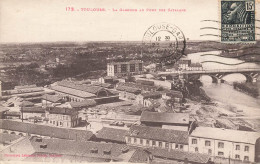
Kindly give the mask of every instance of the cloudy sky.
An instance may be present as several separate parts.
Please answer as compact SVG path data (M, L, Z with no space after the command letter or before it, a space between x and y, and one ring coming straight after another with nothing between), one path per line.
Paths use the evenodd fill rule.
M143 0L107 0L103 1L99 0L27 0L0 0L0 42L41 42L64 41L141 41L144 33L152 25L161 22L167 22L178 26L183 32L185 36L191 40L210 39L217 39L214 37L200 37L200 34L207 33L218 33L218 31L201 31L200 27L211 26L219 27L219 23L201 22L204 19L219 20L219 16L218 0L151 0L147 1ZM113 9L144 9L144 12L114 12ZM81 8L105 8L106 12L81 11ZM168 12L168 9L172 9L187 10L184 12ZM66 7L74 7L74 9L80 11L66 11ZM157 9L156 12L147 11L147 9ZM167 12L159 12L158 9L165 9Z

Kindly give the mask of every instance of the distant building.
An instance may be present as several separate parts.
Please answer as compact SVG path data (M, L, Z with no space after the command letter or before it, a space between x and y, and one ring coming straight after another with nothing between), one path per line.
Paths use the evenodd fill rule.
M25 100L29 100L27 101L34 100L41 100L42 96L42 95L47 94L54 94L54 92L52 91L48 91L46 90L42 87L38 87L34 85L29 85L31 86L16 86L15 89L11 90L8 90L2 91L2 100L6 100L10 98L15 97L23 98Z
M144 92L146 93L142 93L136 97L136 102L139 104L141 104L145 106L147 105L144 105L144 100L149 98L152 99L158 99L162 98L162 93L160 92Z
M64 108L59 108L53 107L46 110L46 118L48 118L48 122L50 125L62 127L70 127L68 128L74 127L79 124L78 117L78 112L76 110Z
M61 96L65 101L74 102L78 102L83 101L87 99L93 99L98 103L105 103L117 101L119 98L119 97L118 93L115 93L106 88L92 84L79 84L75 82L71 81L67 81L63 80L65 81L60 81L53 84L50 88L52 90L57 94Z
M178 69L181 70L196 71L203 70L202 64L198 63L192 63L190 59L180 59L176 64Z
M141 124L152 127L157 127L165 129L170 129L184 131L188 131L190 127L191 123L189 118L189 114L185 113L166 113L150 112L144 111L143 113L142 111L140 122L141 120Z
M140 60L130 60L132 61L124 62L112 62L107 64L107 76L115 76L119 77L123 76L132 75L141 74L143 71L143 62Z
M129 100L135 100L138 95L139 94L141 93L141 89L136 88L134 87L126 86L122 83L123 84L119 84L116 88L117 91L119 91L119 98L124 100L128 99Z
M199 153L208 154L215 158L215 161L228 161L229 159L246 162L260 162L260 134L257 132L242 131L226 129L215 128L207 127L197 127L191 134L189 138L189 152L195 152Z
M147 148L152 147L156 147L170 150L175 149L186 151L188 151L188 132L160 128L143 126L137 126L133 125L130 129L125 138L128 145L139 147L145 147Z

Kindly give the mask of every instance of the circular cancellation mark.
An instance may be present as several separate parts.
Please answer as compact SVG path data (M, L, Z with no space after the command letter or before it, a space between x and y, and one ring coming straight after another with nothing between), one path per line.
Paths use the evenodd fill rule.
M151 26L148 29L144 34L142 42L143 47L143 51L146 52L156 54L156 58L160 60L160 62L163 62L173 64L177 61L184 55L184 51L186 46L186 42L185 37L183 33L178 27L174 25L169 23L164 22L162 23L158 23Z

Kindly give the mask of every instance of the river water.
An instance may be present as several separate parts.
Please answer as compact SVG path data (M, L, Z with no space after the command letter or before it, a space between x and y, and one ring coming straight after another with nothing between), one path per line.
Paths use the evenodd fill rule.
M260 95L258 98L254 98L246 94L241 92L234 89L231 85L223 83L219 84L212 83L211 76L204 75L200 78L203 84L203 88L208 96L213 100L218 103L225 104L226 108L231 108L235 110L243 111L244 115L250 119L260 119ZM241 60L221 57L217 56L205 55L206 54L212 54L219 55L220 52L216 51L209 52L197 53L190 54L186 57L192 60L192 62L215 61L221 62L229 64L234 64L244 62ZM202 64L205 70L220 69L229 69L260 68L260 65L253 63L248 63L236 65L225 65L217 63L207 62ZM247 79L241 74L238 73L227 75L223 78L226 82L231 84L235 81L239 82L243 82ZM259 84L260 87L260 79L256 80Z

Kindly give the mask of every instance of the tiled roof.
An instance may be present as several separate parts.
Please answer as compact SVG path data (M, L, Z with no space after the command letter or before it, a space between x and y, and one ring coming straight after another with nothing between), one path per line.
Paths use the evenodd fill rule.
M129 87L128 86L118 85L118 87L116 89L120 91L124 91L132 93L139 93L142 91L140 89Z
M101 130L100 129L96 135L97 138L99 139L108 140L121 142L125 142L125 136L128 131L127 130L119 129L104 127Z
M93 133L89 131L83 130L70 129L60 128L42 125L29 123L19 122L15 121L7 120L0 119L0 129L3 129L17 131L32 134L36 134L44 136L48 136L56 138L73 140L77 139L78 140L85 141L90 139L93 135Z
M104 87L105 88L109 88L113 87L113 85L108 83L103 83L95 82L97 83L92 83L92 85L97 86Z
M189 114L185 113L167 113L149 112L145 111L143 112L142 112L140 121L143 122L150 122L167 123L172 123L185 124L189 124Z
M25 113L45 113L45 109L41 107L23 107L23 109L22 107L20 111L23 111Z
M13 134L1 133L0 134L0 143L3 143L7 141L10 142L11 140L11 142L20 138L21 136Z
M88 157L93 156L93 157L110 158L116 158L123 153L122 151L126 145L110 143L105 143L86 141L65 140L61 139L42 139L42 142L35 142L33 139L31 142L36 152L43 153L59 154L64 155L84 156ZM41 145L46 143L47 147L45 148L40 148L40 144ZM92 149L98 151L95 153L91 153ZM110 154L104 154L104 152L110 152Z
M77 90L81 90L82 91L91 93L96 95L100 90L103 90L103 88L98 86L94 86L89 84L77 84L73 82L67 81L61 81L57 83L60 87L61 86L69 88L72 88Z
M52 95L46 94L42 96L42 99L55 103L56 103L62 100L62 97L58 95Z
M134 163L146 163L149 155L148 152L147 152L142 149L137 149L133 155L130 159L129 162Z
M160 92L147 92L140 94L144 97L142 98L151 98L157 96L155 97L159 96L157 97L162 96L162 93Z
M166 91L163 92L166 93L167 96L171 96L176 97L183 98L183 96L182 92L178 91L170 90Z
M243 143L255 144L257 139L260 138L260 134L257 132L241 131L237 130L225 129L220 128L204 127L198 127L191 133L191 137L198 137L214 139L219 140L229 141Z
M96 101L92 99L90 100L86 100L78 102L70 102L70 104L73 108L82 107L88 107L95 106L96 105Z
M77 111L73 109L67 108L52 107L48 108L47 111L51 114L55 114L70 115L76 115L77 113Z
M75 89L62 86L53 86L50 88L56 91L65 93L79 97L86 98L92 97L96 97L96 95L91 93L90 93L80 90Z
M127 134L127 136L130 136L140 138L155 140L160 141L170 142L182 144L188 144L188 133L189 132L166 129L151 127L141 126L137 126L133 125Z
M154 81L142 80L136 80L136 83L140 83L140 84L153 86L154 85Z
M179 150L170 150L170 151L166 149L154 148L150 148L148 149L147 149L153 156L157 157L170 159L177 160L185 161L186 158L189 162L194 163L207 164L210 159L210 155L204 154L195 153L187 152Z

